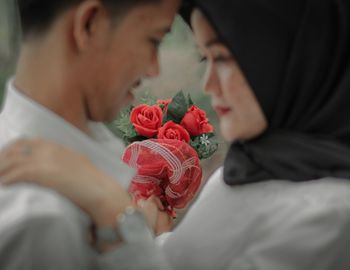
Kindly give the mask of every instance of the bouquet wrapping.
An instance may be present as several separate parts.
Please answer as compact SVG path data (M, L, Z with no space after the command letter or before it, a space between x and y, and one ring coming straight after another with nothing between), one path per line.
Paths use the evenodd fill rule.
M133 179L129 190L134 196L134 200L147 199L153 195L158 196L168 212L172 217L176 216L174 208L179 209L184 208L192 199L200 186L202 175L202 171L197 153L189 144L179 140L163 139L151 139L143 141L137 142L130 145L126 150L123 157L123 161L136 170L137 174Z
M115 123L117 130L124 140L127 146L122 158L125 163L136 170L136 174L131 183L129 189L136 204L140 200L146 200L153 195L159 198L170 216L176 218L176 209L181 209L187 206L200 187L202 176L202 170L199 159L209 158L218 148L218 144L214 139L213 127L209 122L205 112L195 105L189 95L187 99L181 90L172 100L158 100L150 99L135 107L128 108Z

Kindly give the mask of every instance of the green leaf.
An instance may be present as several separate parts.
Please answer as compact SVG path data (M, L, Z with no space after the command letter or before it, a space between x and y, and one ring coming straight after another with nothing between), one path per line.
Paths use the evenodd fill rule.
M193 148L197 151L200 160L209 158L217 151L219 144L213 137L209 138L209 134L204 134L208 136L208 144L203 144L201 141L201 136L198 136L192 139L190 143Z
M109 125L110 129L116 134L123 139L126 144L129 144L130 138L135 138L133 137L139 136L138 135L135 129L130 120L130 114L133 108L131 105L130 107L121 112L118 118Z
M188 103L183 92L184 91L179 91L172 100L173 101L169 104L167 112L163 120L164 123L169 121L173 121L176 123L180 123L182 119L186 113L189 107Z
M137 135L136 136L130 137L128 137L126 141L127 141L127 145L128 145L134 142L139 141L143 141L149 139L149 138L143 136Z

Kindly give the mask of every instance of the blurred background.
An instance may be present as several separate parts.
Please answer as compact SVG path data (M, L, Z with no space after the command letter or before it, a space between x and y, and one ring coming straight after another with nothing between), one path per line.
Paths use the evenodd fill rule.
M6 80L13 72L16 60L16 54L18 51L18 46L20 37L19 33L20 33L19 29L17 11L15 7L15 1L11 0L0 0L0 102L2 101L4 89L4 85Z
M186 93L191 94L194 102L203 109L207 111L209 117L216 129L220 145L218 152L208 160L202 160L203 172L203 183L222 164L224 156L227 150L227 146L222 139L218 131L218 122L215 114L211 108L209 98L202 93L202 80L205 70L204 64L199 62L200 56L196 48L194 40L190 29L179 16L174 23L172 31L166 38L160 49L161 75L159 78L145 81L137 94L139 98L149 95L162 99L172 98L180 89ZM0 0L0 18L0 109L2 104L5 82L13 74L18 50L19 38L19 28L17 16L15 8L12 6L15 1L9 0ZM136 99L135 104L139 103Z

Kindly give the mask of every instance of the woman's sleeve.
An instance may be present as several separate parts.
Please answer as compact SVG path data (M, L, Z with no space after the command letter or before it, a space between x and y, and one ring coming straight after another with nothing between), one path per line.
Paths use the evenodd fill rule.
M322 270L346 270L350 269L350 257L348 253L350 245L350 208L348 203L344 204L340 203L329 204L323 203L318 204L314 203L308 203L303 210L298 207L297 209L289 208L281 215L272 212L260 225L260 237L247 244L248 248L239 258L234 258L230 269L241 270L309 270L313 269Z

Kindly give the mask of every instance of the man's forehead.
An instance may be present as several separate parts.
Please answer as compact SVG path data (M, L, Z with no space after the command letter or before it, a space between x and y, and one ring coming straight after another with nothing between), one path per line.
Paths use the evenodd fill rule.
M172 24L174 17L178 11L179 5L180 1L176 0L163 0L158 3L148 4L139 6L134 8L130 13L136 19L145 23L149 22L159 24L160 29L158 30L164 32L168 32L171 24Z

